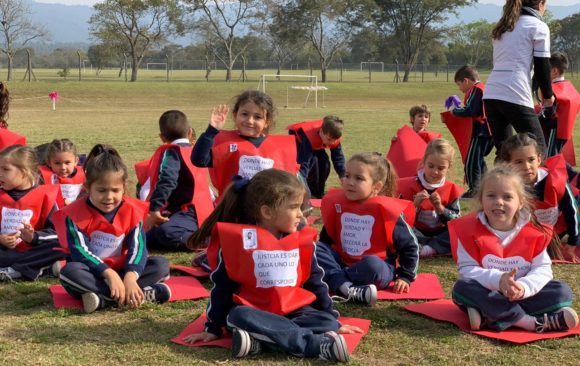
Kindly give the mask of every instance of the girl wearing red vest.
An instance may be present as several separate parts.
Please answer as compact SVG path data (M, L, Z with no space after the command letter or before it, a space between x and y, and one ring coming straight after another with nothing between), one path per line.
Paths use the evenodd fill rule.
M287 135L268 135L269 129L273 123L274 108L272 99L267 95L259 91L251 90L243 93L238 96L232 111L236 130L230 131L222 130L225 125L229 107L225 105L214 106L208 128L197 141L191 155L191 160L196 167L209 167L211 180L221 197L235 175L239 175L249 179L259 171L272 168L288 171L294 174L298 173L296 145L293 136Z
M567 236L566 244L562 246L565 258L570 258L575 262L580 262L580 258L575 257L575 249L580 243L580 217L578 209L578 205L571 187L567 180L566 166L562 154L546 159L542 168L542 159L537 142L531 134L521 133L508 138L502 145L500 156L501 160L511 164L520 174L529 190L533 192L534 206L533 214L540 223L552 226L555 232L562 237Z
M455 283L452 293L452 298L456 304L467 311L471 329L478 330L484 325L492 329L500 331L513 327L541 333L548 331L564 331L578 326L578 316L572 308L572 290L565 284L554 280L547 248L553 240L551 228L537 223L530 213L530 203L522 178L507 165L498 165L484 176L476 196L481 206L479 211L449 222L453 256L458 265L460 280Z
M351 157L347 164L345 176L342 180L342 189L331 190L323 199L321 209L324 226L320 236L320 242L316 248L320 264L324 270L325 275L324 279L328 284L331 291L351 300L374 305L377 298L377 288L386 288L391 281L395 281L394 289L396 293L408 292L410 283L416 278L419 256L419 246L411 228L415 217L415 213L412 203L394 198L396 181L396 176L389 161L378 153L360 153Z
M116 303L138 308L143 302L167 302L172 294L168 286L159 282L169 276L169 264L164 257L148 257L142 223L146 210L145 204L124 195L128 176L127 169L116 150L105 145L96 145L91 151L85 165L87 198L78 200L66 207L55 215L55 222L61 245L70 253L69 262L60 270L60 279L67 292L82 300L85 312L90 313L102 307Z
M0 151L6 147L18 144L26 145L26 138L13 132L8 130L8 124L6 120L8 118L8 114L10 98L10 94L7 87L4 83L0 82Z
M211 237L208 255L214 263L211 277L213 285L207 310L207 321L204 333L189 334L184 340L190 342L215 340L222 335L222 328L226 326L233 331L232 357L241 357L258 354L263 347L276 346L293 355L304 357L318 357L326 360L348 362L349 352L344 339L339 333L360 333L360 328L341 324L337 321L338 313L333 308L327 285L322 281L323 273L317 262L314 245L316 230L308 227L298 230L303 216L300 208L306 189L293 174L275 169L268 169L258 173L249 181L245 178L237 177L233 185L226 192L220 204L190 240L190 247L199 246Z
M46 159L46 165L40 166L39 169L43 182L48 185L54 184L59 185L62 194L66 205L75 201L81 192L85 177L84 170L78 165L79 161L76 146L68 139L55 139L47 146Z
M40 276L56 262L64 258L63 253L55 250L58 246L58 242L52 221L52 215L63 203L57 187L38 185L38 164L34 150L28 147L20 145L14 145L0 151L0 220L1 224L0 239L0 281L13 280L21 277L34 280Z
M413 201L417 213L414 228L414 232L421 246L420 257L426 257L441 254L446 254L450 253L449 233L447 227L447 222L458 217L460 213L459 199L463 191L461 187L445 179L453 161L455 151L447 140L437 139L431 141L427 146L424 156L419 165L419 169L416 176L403 178L398 181L398 193L402 199Z

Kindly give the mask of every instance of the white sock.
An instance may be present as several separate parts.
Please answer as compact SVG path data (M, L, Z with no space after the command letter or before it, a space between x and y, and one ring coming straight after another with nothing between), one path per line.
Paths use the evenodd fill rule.
M519 320L515 323L514 322L513 326L524 329L529 331L533 331L535 330L536 322L536 318L530 315L526 314Z
M347 282L349 281L345 282L338 288L338 290L342 295L347 296L348 294L348 289L354 284L351 282Z
M421 248L420 252L420 256L422 257L426 257L433 256L437 254L437 252L435 249L428 245L423 245Z

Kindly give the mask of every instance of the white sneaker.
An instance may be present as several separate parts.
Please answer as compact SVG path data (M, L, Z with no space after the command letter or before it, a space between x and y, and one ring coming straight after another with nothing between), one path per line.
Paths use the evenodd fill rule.
M95 311L100 308L102 304L102 300L101 299L97 294L92 292L88 292L81 295L84 311L87 313L91 313Z
M428 245L423 245L421 248L420 253L420 257L431 257L437 255L437 251L435 249Z
M348 288L348 292L347 299L351 300L371 306L371 307L375 305L377 300L377 287L373 284L368 285L352 285Z
M481 328L482 322L482 318L480 312L476 309L468 306L467 311L471 331L472 330L480 330Z
M22 274L11 267L2 267L4 268L0 268L0 282L7 281L15 282L14 281L14 280L22 277Z

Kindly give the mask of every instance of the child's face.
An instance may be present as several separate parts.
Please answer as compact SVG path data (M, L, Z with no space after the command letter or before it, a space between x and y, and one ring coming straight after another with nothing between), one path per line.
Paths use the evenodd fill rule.
M516 187L516 180L505 177L497 179L490 178L486 181L482 191L482 207L490 226L496 230L505 231L512 230L516 223L516 214L523 206Z
M473 84L473 83L470 79L464 78L463 80L455 82L459 89L462 93L466 93L471 87Z
M32 187L32 183L27 175L21 170L17 167L11 164L8 160L4 158L0 158L0 187L6 191L9 191L15 189L20 190L27 189Z
M106 172L99 180L92 183L88 190L91 201L97 209L105 213L111 212L121 204L125 189L125 183L123 180L123 172Z
M510 163L523 179L526 185L534 184L537 180L538 174L538 170L541 164L541 157L534 146L531 145L518 148L511 152L510 157Z
M278 237L282 234L290 234L296 232L303 216L301 209L301 206L303 202L303 195L297 195L288 199L274 212L269 208L265 206L262 207L262 216L263 216L261 224L264 228L268 229L272 234Z
M322 133L322 128L319 133L320 136L323 144L327 146L331 146L335 144L338 140L338 139L333 138L323 132Z
M372 168L368 165L358 161L351 161L347 163L345 176L341 180L343 190L344 190L346 198L352 201L361 202L371 197L376 196L383 186L383 182L374 182L371 173Z
M52 171L57 175L61 177L68 177L73 173L75 168L78 163L79 158L71 152L56 152L49 160L49 165Z
M429 123L430 117L428 113L417 113L412 119L411 121L413 125L413 128L415 132L420 132L425 131Z
M239 107L238 111L234 115L234 120L236 128L237 128L242 136L251 137L258 137L262 136L263 132L268 125L269 121L268 120L267 111L252 102L246 102Z
M431 154L426 157L424 164L424 175L427 182L431 184L436 184L442 181L446 176L450 167L450 161L439 154Z

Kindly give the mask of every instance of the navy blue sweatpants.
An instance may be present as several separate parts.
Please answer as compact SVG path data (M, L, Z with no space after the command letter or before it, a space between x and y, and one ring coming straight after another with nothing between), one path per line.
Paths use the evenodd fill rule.
M82 294L92 292L102 296L107 300L111 300L110 295L110 288L102 277L95 276L90 270L88 266L80 262L69 262L61 269L60 276L61 283L69 294L75 297L80 298ZM137 280L138 285L142 288L158 283L169 275L169 263L166 258L159 256L152 256L148 258L144 271ZM119 271L120 278L124 278L124 271Z
M183 250L187 250L186 245L188 239L194 232L198 230L198 223L196 215L192 209L188 211L180 211L173 214L169 217L169 221L151 229L146 234L146 241L148 249L152 249L173 250L178 251Z
M427 245L431 247L436 250L437 254L441 255L445 255L450 253L450 241L449 232L447 228L444 229L438 232L423 232L416 228L413 228L413 232L416 237L419 244L422 245Z
M510 302L504 295L497 291L491 291L472 279L461 279L455 283L452 293L452 299L460 308L472 307L478 310L487 321L488 326L492 329L502 331L510 327L525 315L538 316L548 313L554 312L563 307L572 305L572 292L569 286L558 281L549 281L540 292L533 296L522 300Z
M66 255L60 250L60 246L57 239L53 240L46 240L40 245L33 247L26 251L22 252L12 249L8 249L4 247L0 247L0 267L11 267L15 270L21 273L24 278L33 280L39 277L45 269L49 269L54 262L65 259Z
M228 313L227 324L229 328L237 328L249 332L251 336L261 341L266 345L271 345L293 355L304 357L317 357L320 353L320 343L323 333L330 331L338 331L339 323L333 314L318 310L310 306L306 306L284 316L246 306L236 306Z
M493 140L491 136L480 135L472 137L469 145L464 168L466 183L471 191L475 190L481 178L485 173L487 169L485 158L493 150ZM474 128L474 132L478 129ZM479 122L472 122L475 123L479 124Z
M363 258L358 262L349 267L344 264L341 259L339 254L329 246L320 242L316 246L316 256L319 264L325 272L323 280L328 284L330 291L337 292L338 288L346 282L351 282L355 285L364 285L375 284L378 289L386 288L393 279L395 274L395 268L377 256L367 256Z
M310 170L307 179L308 186L312 197L320 199L324 196L326 182L330 174L331 166L330 160L324 148L319 150L314 150L313 155L310 161Z

